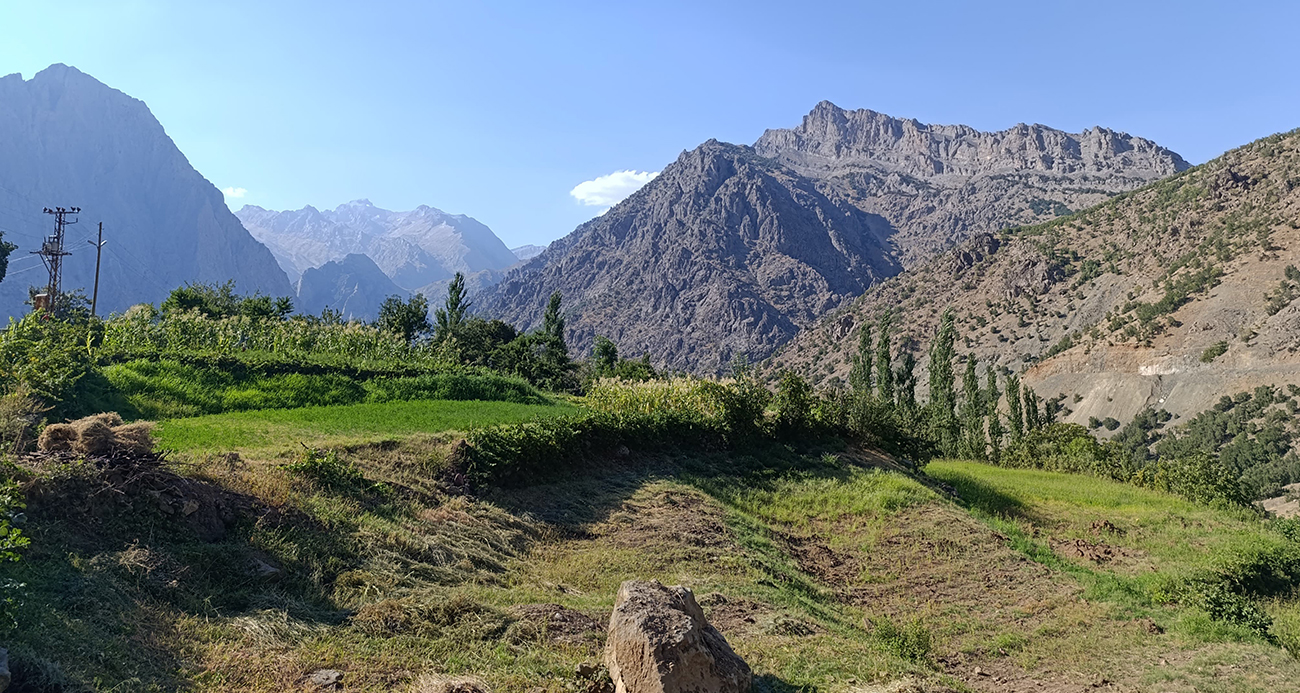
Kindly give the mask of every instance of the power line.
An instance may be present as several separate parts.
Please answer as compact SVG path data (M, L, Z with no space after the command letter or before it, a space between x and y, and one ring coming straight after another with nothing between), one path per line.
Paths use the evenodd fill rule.
M67 216L81 212L79 207L68 208L57 207L53 209L45 208L44 213L54 216L56 229L54 234L46 237L40 250L31 252L40 256L48 270L49 278L45 300L50 307L56 305L61 288L62 263L64 257L71 255L64 248L66 226L78 223L76 219L69 220Z

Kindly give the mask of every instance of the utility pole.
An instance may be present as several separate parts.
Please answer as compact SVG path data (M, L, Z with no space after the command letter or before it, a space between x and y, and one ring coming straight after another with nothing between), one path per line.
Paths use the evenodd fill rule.
M31 252L40 256L49 273L49 278L43 307L38 295L35 307L51 310L57 306L57 299L61 289L62 258L71 254L64 249L65 230L66 226L77 223L77 219L68 220L68 214L78 214L81 210L77 207L67 208L57 207L53 209L45 208L42 212L55 216L56 226L55 234L45 238L41 250Z
M103 239L103 223L99 221L98 230L98 242L86 240L91 245L96 247L97 252L96 259L96 266L93 293L92 296L92 317L96 315L97 300L100 270L100 265L102 253L102 248L105 242Z

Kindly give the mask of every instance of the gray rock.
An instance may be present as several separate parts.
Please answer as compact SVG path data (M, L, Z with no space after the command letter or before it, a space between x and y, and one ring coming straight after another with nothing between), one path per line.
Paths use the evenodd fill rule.
M722 635L708 623L690 590L680 586L666 587L656 581L626 581L620 588L610 622L605 659L617 693L690 693L704 691L712 693L741 693L751 688L752 672L746 663L735 654Z
M367 255L351 254L338 261L331 261L318 268L307 269L297 283L297 309L305 313L318 314L326 307L341 312L344 319L373 320L378 314L379 307L388 296L397 295L404 299L409 295L385 275L382 271Z
M320 669L312 672L308 677L308 682L313 685L319 687L333 687L339 684L343 676L343 672L332 669Z

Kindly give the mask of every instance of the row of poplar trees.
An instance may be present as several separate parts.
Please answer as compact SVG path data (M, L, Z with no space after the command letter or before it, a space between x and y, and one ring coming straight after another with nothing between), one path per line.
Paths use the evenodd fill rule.
M1028 432L1037 430L1051 421L1050 406L1040 410L1039 396L1013 373L1005 376L1007 410L1004 415L998 406L1001 399L997 374L992 363L986 363L982 386L978 360L973 353L966 356L961 399L958 399L954 366L956 334L955 315L950 309L942 316L939 332L931 343L929 357L929 399L924 406L918 405L916 394L916 361L911 349L905 345L899 349L897 370L893 366L893 314L888 310L874 323L865 323L860 330L858 353L853 357L849 380L850 390L857 396L872 397L881 403L926 420L932 436L944 456L999 462L1005 444L1016 445Z

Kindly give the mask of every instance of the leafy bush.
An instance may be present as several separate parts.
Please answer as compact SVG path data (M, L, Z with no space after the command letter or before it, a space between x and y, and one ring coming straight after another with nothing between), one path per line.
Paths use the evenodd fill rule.
M918 618L900 626L887 616L882 616L870 620L872 636L889 652L903 659L915 662L925 661L930 655L932 648L932 634Z
M354 464L339 457L338 452L334 450L322 450L314 448L307 448L300 459L282 466L285 470L308 479L325 488L334 490L359 487L365 480L360 471Z
M0 385L10 392L21 387L51 408L53 417L65 418L76 410L75 394L82 380L94 370L93 356L95 345L102 335L102 323L93 320L77 321L62 320L41 310L16 321L11 318L9 327L0 334Z
M1227 351L1229 346L1226 341L1220 341L1206 348L1200 356L1200 361L1204 363L1208 363L1212 362Z

